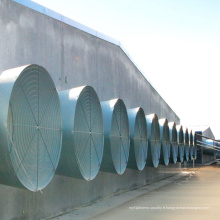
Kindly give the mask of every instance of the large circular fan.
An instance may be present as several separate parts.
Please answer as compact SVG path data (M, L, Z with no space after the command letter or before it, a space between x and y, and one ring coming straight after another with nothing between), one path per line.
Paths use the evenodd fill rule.
M104 120L105 140L103 160L101 170L109 172L113 172L119 174L123 174L126 168L128 161L130 145L129 130L129 125L127 111L124 102L120 99L113 99L115 100L106 101L101 103L103 114Z
M62 151L59 165L57 171L58 174L82 178L89 181L95 178L100 168L101 163L103 154L104 139L103 128L103 122L101 106L97 95L95 91L92 87L88 86L84 86L68 90L59 92L63 118L63 138Z
M159 120L160 128L161 145L161 153L160 160L160 164L164 165L168 165L169 164L170 154L170 143L169 130L168 123L167 119L161 119Z
M158 118L156 114L153 114L146 116L148 132L148 141L149 145L147 163L148 166L152 166L157 167L159 163L161 146L160 134L160 130L159 125Z
M176 124L175 122L171 122L167 125L169 125L170 137L171 149L171 153L170 162L175 164L177 162L178 150L177 135Z
M195 130L193 133L193 139L194 149L193 156L196 161L197 157L197 138Z
M130 129L130 136L131 140L130 149L130 153L128 167L134 169L143 170L145 166L147 158L148 145L147 136L147 128L145 116L143 109L139 107L139 108L132 109L128 110L129 123Z
M189 135L189 160L193 160L194 149L193 136L192 130L190 130Z
M178 150L178 154L177 161L179 162L183 162L184 160L184 143L183 130L182 125L178 125L176 126L177 132L177 138Z
M184 142L185 151L184 149L185 152L184 157L185 162L186 161L190 160L189 159L189 139L188 128L185 127L183 130Z
M0 76L1 89L5 88L7 93L2 101L6 106L8 105L7 120L1 116L2 119L6 121L6 129L8 141L8 149L14 172L22 184L31 191L37 191L43 189L51 181L57 166L59 159L61 147L62 134L61 121L61 113L60 104L56 89L52 79L47 71L43 67L36 65L28 65L28 66L17 68L5 72Z

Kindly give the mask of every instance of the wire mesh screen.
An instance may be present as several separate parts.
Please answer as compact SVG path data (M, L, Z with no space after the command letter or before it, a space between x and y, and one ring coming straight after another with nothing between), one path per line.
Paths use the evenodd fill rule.
M135 121L134 135L133 140L134 138L134 147L135 155L137 166L139 170L143 170L145 166L147 157L148 146L147 139L147 132L146 121L144 113L144 111L140 108L138 112L137 113Z
M160 134L160 130L159 125L158 118L156 114L151 114L146 117L147 121L148 129L148 134L149 148L149 152L147 161L147 165L157 167L159 163L161 146Z
M185 148L184 153L185 151L184 156L184 160L187 161L189 160L189 139L188 128L184 128L183 132L184 140L184 150Z
M175 164L177 162L178 150L177 135L176 124L174 122L170 122L169 124L170 136L171 149L171 153L170 162Z
M111 149L112 158L115 169L118 174L123 174L126 168L128 161L130 145L129 130L129 125L127 111L123 101L119 99L114 106L114 108L112 116L111 133L110 137Z
M193 137L192 130L190 130L189 135L189 160L193 160L194 148Z
M183 162L184 160L184 142L183 138L184 140L183 133L183 129L181 125L177 125L179 126L176 126L177 131L177 135L178 151L178 156L177 158L178 162Z
M130 129L130 150L128 167L134 169L143 170L145 166L147 158L148 150L147 129L146 121L144 112L142 108L138 107L138 108L128 110L129 123Z
M197 146L196 142L197 140L196 133L194 130L193 135L193 139L194 149L193 156L196 161L197 158Z
M8 147L14 171L18 178L25 187L32 191L37 191L42 189L51 181L57 166L60 154L62 134L61 131L61 112L59 100L55 86L51 77L45 69L36 65L30 65L24 69L16 80L13 87L9 103L8 118L7 117L8 137Z
M161 147L160 164L167 165L169 164L170 154L170 145L169 130L168 123L167 119L160 119L159 121L160 127L160 131Z
M103 135L103 123L101 106L97 95L94 89L90 86L86 86L81 92L78 98L77 105L76 103L75 117L73 129L73 145L78 166L83 178L87 180L91 180L95 178L100 168L101 163L103 154L103 148L104 142Z

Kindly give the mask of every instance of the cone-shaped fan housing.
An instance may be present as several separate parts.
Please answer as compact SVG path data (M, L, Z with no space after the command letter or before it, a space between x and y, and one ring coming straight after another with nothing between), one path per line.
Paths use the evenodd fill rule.
M193 153L194 149L193 142L193 136L191 128L189 131L188 129L189 135L189 160L193 160Z
M183 162L184 160L184 142L183 129L182 125L178 125L176 126L177 132L177 138L178 150L178 154L177 161L179 162Z
M164 118L159 120L160 130L161 149L160 162L160 164L164 165L168 165L169 164L170 156L170 142L169 131L168 120Z
M193 131L193 141L194 147L193 156L196 161L197 158L197 143L196 145L197 138L196 133L197 132Z
M63 137L62 150L59 164L57 170L57 174L73 177L79 178L83 178L88 181L94 179L99 171L102 159L103 153L104 141L103 120L101 107L98 96L93 88L89 86L83 86L59 92L62 113L63 119Z
M183 127L183 131L184 141L184 146L185 148L184 153L185 151L184 156L184 160L187 161L189 160L189 139L188 128L187 127Z
M175 164L177 162L178 150L177 135L176 124L175 122L171 122L169 123L168 123L170 134L171 151L170 162Z
M148 133L148 142L149 146L148 149L147 166L149 166L158 167L160 158L161 143L160 136L160 130L158 118L156 114L151 114L146 116L147 125Z
M143 109L140 107L137 108L128 110L129 123L130 133L130 150L129 157L128 168L134 169L143 170L145 166L147 158L148 145L147 136L147 128L145 116Z
M104 149L103 158L101 166L101 170L106 172L110 172L119 174L123 174L127 166L129 155L130 144L129 129L129 125L127 112L126 107L124 103L121 99L113 99L113 100L102 102L101 103L104 121Z
M36 65L29 65L9 70L2 73L0 77L1 110L0 115L0 138L1 142L0 155L0 163L1 170L4 174L4 178L0 178L6 181L5 183L10 185L12 180L16 184L16 180L11 176L15 175L26 188L32 191L37 191L46 187L51 180L55 172L59 160L61 148L62 136L62 124L60 104L58 95L52 79L48 72L43 67Z

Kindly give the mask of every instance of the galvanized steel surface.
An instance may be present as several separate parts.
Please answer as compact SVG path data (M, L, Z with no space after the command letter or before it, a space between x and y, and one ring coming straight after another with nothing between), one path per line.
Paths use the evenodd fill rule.
M128 113L129 122L130 134L130 151L128 164L128 168L143 170L145 166L147 158L148 150L147 130L147 126L144 112L142 108L138 106L138 108L131 109L127 111Z
M6 180L10 185L13 180L11 176L15 174L21 183L28 189L32 191L37 191L46 187L51 180L55 172L59 160L62 140L62 125L60 104L56 89L52 79L48 72L43 67L36 65L29 65L9 70L2 73L0 77L1 110L0 115L0 133L1 144L0 153L1 157L0 162L1 172L4 172Z
M189 160L193 160L194 147L193 134L191 129L187 132L189 132Z
M193 157L196 161L197 157L197 148L196 139L197 141L196 133L197 132L193 131Z
M183 131L184 143L185 151L184 155L184 159L185 161L189 161L189 139L188 128L187 127L183 127Z
M178 150L177 135L176 124L175 122L172 122L168 123L170 135L171 150L170 163L174 163L175 164L177 162Z
M203 139L204 144L202 145L204 146L203 149L203 153L207 155L216 155L216 152L214 148L216 145L214 141L210 139Z
M164 118L159 120L160 130L161 149L160 160L160 164L167 165L169 164L170 154L170 142L169 131L168 120Z
M103 114L104 126L104 149L103 158L101 166L101 170L108 172L111 172L119 174L123 174L126 168L128 162L130 145L129 126L128 117L126 107L124 103L121 99L114 99L109 101L101 102L101 105Z
M93 88L89 86L83 86L59 92L63 119L63 137L62 150L59 164L57 169L57 173L61 175L71 176L72 177L83 178L88 181L94 179L99 171L102 159L103 153L104 141L103 120L101 107L98 96Z
M159 165L161 146L160 133L160 129L157 115L155 114L151 114L146 116L147 125L148 133L148 143L149 145L148 150L147 165L156 167Z
M157 111L159 115L163 115L178 122L179 118L144 78L127 57L120 48L74 28L61 22L14 3L13 1L3 0L1 17L2 21L0 25L3 34L1 40L2 46L1 60L3 61L0 69L7 69L27 61L37 60L52 72L57 88L64 90L72 88L77 86L89 84L95 87L102 101L121 96L130 109L143 103L145 111ZM173 170L179 173L179 165L167 167L164 173L164 167L159 167L156 171L146 169L142 172L135 172L131 170L127 170L123 176L109 174L102 172L95 180L90 182L68 178L56 175L52 182L45 190L43 195L15 189L7 197L11 201L10 205L5 206L4 214L9 210L13 210L12 217L21 217L14 213L21 213L20 210L25 210L25 216L32 211L37 218L54 214L72 207L73 208L110 195L119 189L124 190L130 190L135 185L140 186L151 181L160 179L172 174ZM1 186L1 190L5 190L10 192L10 187ZM4 51L9 52L4 60ZM106 184L110 179L112 184Z
M178 154L177 161L179 162L183 162L184 160L184 141L183 130L182 125L178 125L176 126L177 134L177 138L178 150Z

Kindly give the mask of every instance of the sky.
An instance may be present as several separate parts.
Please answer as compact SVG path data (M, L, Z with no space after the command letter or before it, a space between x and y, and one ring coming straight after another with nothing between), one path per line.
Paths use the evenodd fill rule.
M160 94L180 118L182 125L191 126L205 125L210 126L216 138L220 139L220 105L218 100L220 92L220 0L126 0L35 0L34 1L62 14L78 22L120 41L133 59L143 74Z

